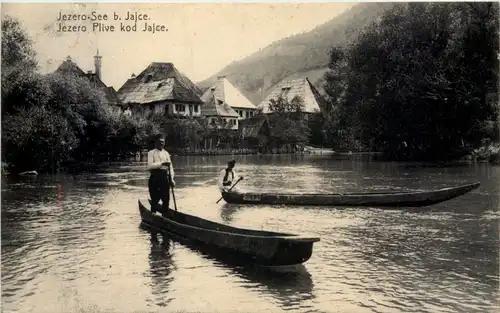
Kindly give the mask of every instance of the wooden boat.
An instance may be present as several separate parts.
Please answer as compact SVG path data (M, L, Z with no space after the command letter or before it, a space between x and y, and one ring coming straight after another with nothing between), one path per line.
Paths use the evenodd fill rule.
M313 248L313 243L321 240L316 237L302 236L291 234L266 231L253 230L238 228L214 222L190 215L169 209L163 217L153 213L139 201L138 202L142 222L147 225L160 230L164 231L207 245L213 246L236 254L240 257L243 257L256 264L266 266L287 266L301 264L305 262L311 257Z
M389 207L420 207L432 205L458 197L480 186L479 182L475 183L456 187L445 188L432 191L406 192L376 192L356 193L334 194L282 194L260 193L239 193L231 192L222 194L223 199L228 203L246 204L293 205L341 206L366 206Z

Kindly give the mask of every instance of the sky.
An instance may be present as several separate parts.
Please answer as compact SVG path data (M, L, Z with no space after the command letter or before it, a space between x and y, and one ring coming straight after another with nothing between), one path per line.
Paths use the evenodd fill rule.
M186 4L164 3L75 3L69 4L52 3L2 4L2 13L18 18L33 41L39 58L40 71L44 73L54 71L68 55L85 71L94 70L94 56L98 48L102 58L102 79L108 85L118 90L133 73L137 75L152 62L171 62L194 82L200 81L214 74L225 66L253 53L275 41L299 33L306 32L338 15L357 3L339 2L337 3L190 3ZM60 14L77 14L89 16L93 13L107 16L109 20L100 20L103 26L115 26L115 31L93 32L92 24L100 21L78 20L58 21ZM148 21L137 21L137 32L120 31L120 23L135 24L125 20L128 12L148 15ZM154 33L142 31L144 23L162 25L168 30ZM87 27L86 31L66 32L58 31L60 26L72 27L83 26ZM123 20L112 20L115 13Z

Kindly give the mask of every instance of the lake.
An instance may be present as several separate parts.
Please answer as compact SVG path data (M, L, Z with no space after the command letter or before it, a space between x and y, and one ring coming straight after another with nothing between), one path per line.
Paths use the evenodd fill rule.
M381 190L425 190L480 181L482 186L465 195L422 211L399 209L256 206L230 205L217 201L220 196L214 180L230 157L173 157L176 174L175 194L179 211L240 227L317 235L322 241L315 243L312 257L300 272L276 275L228 265L165 236L156 235L140 227L137 199L148 199L147 176L143 163L119 164L99 174L72 176L43 176L2 180L2 311L27 313L108 312L278 312L499 312L499 239L500 167L483 164L446 168L415 168L396 163L369 162L357 159L336 160L328 156L237 156L236 172L246 177L239 185L240 189L295 192L327 192Z

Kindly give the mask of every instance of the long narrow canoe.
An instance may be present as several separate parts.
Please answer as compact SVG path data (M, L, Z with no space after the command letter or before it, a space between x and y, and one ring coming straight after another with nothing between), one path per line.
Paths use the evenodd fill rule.
M233 192L227 193L222 193L222 197L227 203L248 204L290 205L343 206L365 206L388 207L420 207L432 205L452 199L463 195L480 186L479 182L475 183L456 187L445 188L432 191L406 192L376 192L356 193L334 194L282 194L260 193L237 193Z
M142 222L147 225L203 244L231 251L241 257L245 257L251 262L259 265L270 266L285 266L301 264L307 261L312 256L313 246L314 242L318 242L320 239L316 237L302 236L291 234L238 228L218 223L169 209L163 216L152 213L150 209L146 208L139 199L138 203Z

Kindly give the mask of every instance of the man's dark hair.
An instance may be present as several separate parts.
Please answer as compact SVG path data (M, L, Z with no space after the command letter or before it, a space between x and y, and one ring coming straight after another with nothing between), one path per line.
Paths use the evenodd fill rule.
M164 139L164 135L160 133L159 133L157 134L156 134L154 138L155 138L155 141L162 139Z

